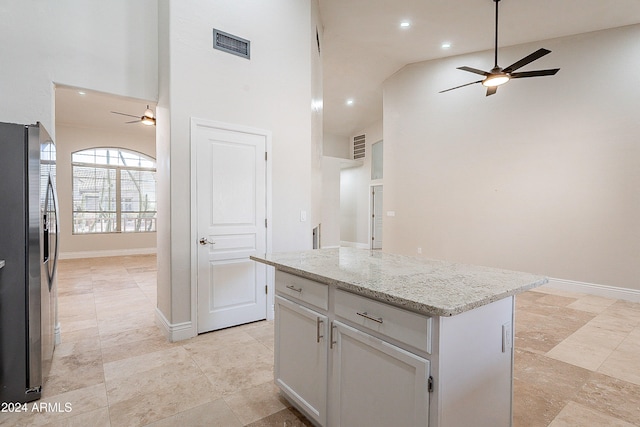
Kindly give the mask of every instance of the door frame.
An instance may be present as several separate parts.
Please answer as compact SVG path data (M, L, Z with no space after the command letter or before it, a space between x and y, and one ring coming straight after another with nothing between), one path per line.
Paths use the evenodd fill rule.
M191 242L190 249L191 271L191 318L192 336L198 336L197 313L198 299L198 226L197 222L198 216L197 193L197 142L195 138L196 133L199 128L209 128L257 135L265 137L265 148L267 155L265 176L266 194L266 217L268 225L266 229L266 253L272 252L272 159L271 151L272 147L272 135L271 131L247 126L191 117L190 136L190 155L191 159L190 178L190 196L191 200L190 231ZM268 289L266 301L267 320L274 320L274 272L267 267L267 283Z

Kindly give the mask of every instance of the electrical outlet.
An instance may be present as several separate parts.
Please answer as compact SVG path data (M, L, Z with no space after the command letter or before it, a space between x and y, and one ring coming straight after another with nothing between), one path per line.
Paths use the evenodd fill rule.
M422 254L422 249L423 248L419 247L417 249L417 254Z
M302 222L306 222L307 220L307 212L303 210L301 210L300 213L300 221Z
M508 322L502 325L502 353L506 352L512 348L513 344L513 336L512 323Z

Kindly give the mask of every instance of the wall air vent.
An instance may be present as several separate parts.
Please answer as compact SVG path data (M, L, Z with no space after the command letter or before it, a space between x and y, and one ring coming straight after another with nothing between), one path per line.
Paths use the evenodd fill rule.
M250 59L250 41L216 29L213 29L213 48L219 50L249 59Z
M363 134L364 135L355 136L353 139L353 159L355 160L360 159L365 157L365 146L366 142L365 139L365 135Z

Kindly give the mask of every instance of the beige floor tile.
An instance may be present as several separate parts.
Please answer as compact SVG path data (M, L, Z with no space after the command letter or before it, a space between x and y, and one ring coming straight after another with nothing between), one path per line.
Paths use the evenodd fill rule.
M275 426L292 427L311 427L314 425L308 420L298 411L294 408L287 408L247 425L247 427L271 427Z
M601 328L588 323L549 351L546 355L557 360L560 360L570 364L594 371L598 369L600 366L624 340L628 334L624 332L617 332Z
M640 386L633 384L598 373L591 373L588 381L572 400L577 403L614 418L620 419L636 425L640 419L640 404L638 404L640 393Z
M219 399L212 402L209 402L194 408L184 411L172 416L156 422L147 425L147 427L173 427L178 426L201 427L242 427L243 425L223 399Z
M220 347L207 346L212 350L203 352L203 347L189 345L188 349L191 353L193 358L208 378L217 392L224 395L251 388L266 382L273 381L273 352L264 345L250 337L251 341L244 343L227 345Z
M108 404L104 384L100 383L91 386L56 395L51 397L41 399L27 404L27 413L14 414L0 419L2 426L21 426L29 427L42 426L54 423L59 424L72 417L92 412L107 407Z
M163 419L208 402L219 397L206 377L184 349L178 346L173 348L104 364L107 394L110 404L110 415L112 424L117 426L142 425Z
M588 426L609 427L634 427L635 425L599 412L585 406L573 402L569 402L549 425L549 427L584 427Z
M586 295L580 297L574 302L568 305L568 307L573 309L595 313L600 313L616 302L616 300L597 296L590 295Z
M599 372L640 386L640 327L636 327L625 339L611 354L602 364L597 371ZM640 400L640 396L637 398Z
M158 333L155 337L139 340L132 342L124 342L117 345L107 346L102 346L102 356L104 363L116 361L150 353L178 346L179 344L169 342L162 336Z
M73 342L62 343L55 349L50 372L43 386L43 396L46 398L70 391L84 388L104 381L102 358L99 340L95 337Z
M98 327L100 335L108 335L118 332L155 326L154 313L152 310L144 311L135 311L120 315L116 318L108 317L98 321Z
M111 427L108 408L105 407L86 413L73 416L46 424L44 427L85 427L89 426L94 427Z
M278 412L290 406L280 394L278 388L274 385L272 380L249 389L243 390L233 394L224 397L224 400L244 425L254 422Z
M565 405L584 385L590 378L591 373L587 370L537 354L526 351L516 349L515 354L514 381L514 425L521 426L545 426L552 421Z
M546 353L564 340L591 320L595 315L591 313L583 312L563 307L540 303L536 304L515 313L515 325L516 347L542 354Z

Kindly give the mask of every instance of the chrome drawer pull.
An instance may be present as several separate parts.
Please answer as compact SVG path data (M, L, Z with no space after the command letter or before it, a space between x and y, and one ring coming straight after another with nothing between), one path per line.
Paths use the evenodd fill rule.
M320 339L323 338L324 338L324 336L320 334L320 325L323 324L323 320L322 320L319 318L317 318L317 339L317 343L320 343Z
M286 288L292 290L296 292L301 293L303 289L301 288L296 288L292 285L287 285Z
M382 324L383 322L383 318L379 317L380 318L371 317L367 312L359 313L361 312L356 312L356 314L365 318L376 322Z
M334 340L334 330L336 327L336 325L332 323L331 322L330 335L330 348L333 348L334 344L337 344L337 341Z

